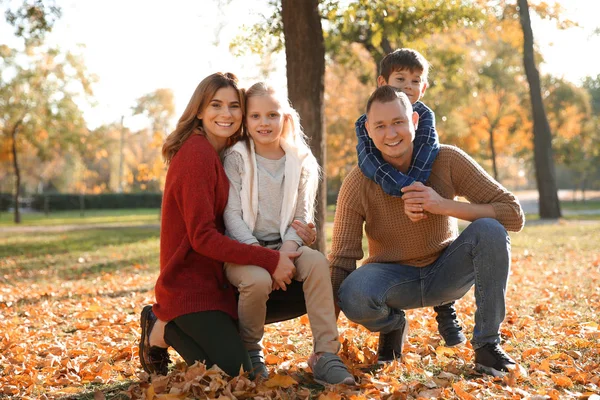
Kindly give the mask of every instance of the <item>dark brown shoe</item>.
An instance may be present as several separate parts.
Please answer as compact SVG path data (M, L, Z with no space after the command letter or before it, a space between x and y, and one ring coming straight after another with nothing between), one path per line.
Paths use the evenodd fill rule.
M139 343L139 355L140 361L145 372L151 374L168 375L168 365L170 362L170 357L166 348L155 346L150 346L149 342L150 334L157 320L157 318L152 310L152 306L148 305L142 309L140 323L141 327L141 339Z

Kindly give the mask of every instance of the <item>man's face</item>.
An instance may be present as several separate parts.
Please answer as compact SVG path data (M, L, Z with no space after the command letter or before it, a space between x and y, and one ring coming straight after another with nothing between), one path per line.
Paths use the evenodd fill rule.
M386 83L385 79L381 76L378 77L378 86L389 85L398 89L406 94L412 105L423 97L427 87L427 83L422 75L424 71L403 69L401 70L397 70L391 73Z
M384 103L378 102L373 102L367 116L366 127L369 135L377 148L382 154L384 159L398 169L403 170L407 170L410 165L413 147L413 141L415 134L415 125L418 120L418 114L414 111L411 116L399 99Z

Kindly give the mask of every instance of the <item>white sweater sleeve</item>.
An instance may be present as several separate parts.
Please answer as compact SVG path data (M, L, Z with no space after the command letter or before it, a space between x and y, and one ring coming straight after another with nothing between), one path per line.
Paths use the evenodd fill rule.
M224 212L224 222L228 236L240 242L248 244L258 243L257 239L244 221L242 215L242 209L240 193L242 182L242 171L244 167L242 156L238 153L234 151L226 155L223 161L223 166L230 183L228 202Z
M298 188L298 194L295 212L294 213L294 220L298 220L306 224L313 219L311 214L309 215L312 208L310 202L316 199L310 199L310 194L307 189L308 179L310 179L308 171L303 167ZM284 242L290 240L295 241L299 246L303 246L303 241L298 235L295 229L291 226L289 226L286 231L283 240Z

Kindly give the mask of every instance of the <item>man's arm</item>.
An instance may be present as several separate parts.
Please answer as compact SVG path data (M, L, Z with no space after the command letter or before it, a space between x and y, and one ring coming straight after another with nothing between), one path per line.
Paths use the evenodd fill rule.
M497 219L508 231L519 231L523 228L525 220L523 211L516 197L496 181L476 162L463 151L453 146L446 146L450 157L446 157L449 164L442 166L450 171L451 182L457 196L461 196L467 199L468 203L442 198L431 188L420 184L416 184L404 189L405 211L411 220L417 221L426 217L425 211L435 214L446 215L469 221L487 217Z
M405 206L405 211L409 218L414 222L427 218L425 211L429 213L448 216L471 222L480 218L492 218L497 219L494 207L490 204L477 204L457 201L453 199L447 199L442 197L432 188L424 185L417 181L416 183L403 189Z
M361 202L361 188L360 182L362 178L359 170L353 169L351 173L347 176L343 183L338 196L333 230L331 251L328 256L331 268L331 276L335 302L337 310L338 294L339 288L343 281L350 273L356 269L356 262L364 257L364 253L362 248L363 228L365 216Z

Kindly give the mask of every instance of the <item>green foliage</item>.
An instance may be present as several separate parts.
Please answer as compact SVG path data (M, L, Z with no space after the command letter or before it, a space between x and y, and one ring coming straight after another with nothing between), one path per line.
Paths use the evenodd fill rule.
M61 8L56 5L54 1L46 0L24 0L15 8L11 8L10 0L0 0L0 4L7 3L7 7L5 11L5 17L7 22L14 27L16 36L24 39L26 45L41 43L46 35L51 31L56 21L60 18L62 13Z
M442 2L435 0L381 1L358 0L352 2L345 8L330 6L326 16L329 21L329 29L327 29L326 44L330 55L343 57L348 54L347 47L353 43L358 43L368 50L376 64L388 53L398 48L405 47L412 47L422 51L423 40L433 34L447 31L458 26L471 26L479 24L483 21L483 9L477 1L448 2Z
M588 92L591 97L593 111L596 115L600 114L600 73L595 78L590 76L586 77L583 81L583 86Z
M83 199L84 209L115 209L138 208L160 208L162 199L162 193L135 193L117 194L107 193L109 194L89 195L67 194L57 194L37 195L33 196L32 209L40 211L44 211L47 207L49 211L64 210L79 210Z

